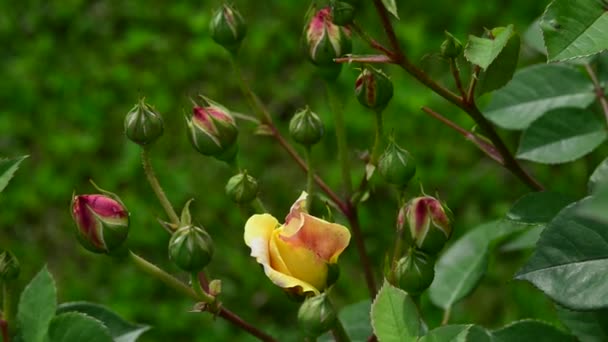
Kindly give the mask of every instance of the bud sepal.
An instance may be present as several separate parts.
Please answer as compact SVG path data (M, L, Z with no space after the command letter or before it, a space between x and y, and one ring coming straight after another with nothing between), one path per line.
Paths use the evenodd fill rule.
M234 54L237 52L247 32L247 26L241 14L233 5L223 4L213 15L210 24L211 38L218 44L222 46L230 52Z
M2 250L0 253L0 283L5 282L11 281L15 279L19 276L20 272L20 263L16 257L11 251L7 250Z
M380 157L378 163L378 170L382 177L389 183L401 186L406 186L415 174L416 172L416 165L414 160L408 151L398 146L396 142L391 139L387 147Z
M124 121L124 131L128 139L142 146L150 144L157 140L163 134L164 128L163 120L159 113L151 106L146 103L143 97L127 114Z
M191 225L185 225L178 229L172 236L170 240L168 249L169 253L169 258L181 269L188 272L198 272L208 265L212 258L214 250L211 236L202 228Z
M395 285L411 295L419 295L430 286L434 278L434 271L435 259L431 256L424 252L411 247L406 255L399 259L393 270Z
M228 197L234 202L240 204L244 204L249 203L257 197L259 189L257 181L254 177L248 174L246 170L230 178L227 183L225 187L225 191Z
M310 110L308 106L297 112L292 118L289 125L289 132L294 141L304 146L312 146L320 141L324 133L324 126L322 121L318 115Z
M202 154L208 156L213 156L221 160L229 161L233 159L236 154L237 149L236 142L238 134L238 130L234 119L228 109L221 105L203 96L200 96L206 103L205 107L196 105L193 109L193 113L190 118L186 117L188 128L188 136L194 148Z
M351 33L348 29L336 25L333 21L331 7L325 7L318 10L313 6L309 12L307 23L304 32L304 39L308 57L314 65L323 67L334 66L335 64L334 59L342 56L351 52L352 48Z
M444 246L447 241L450 237L452 232L451 219L452 214L448 207L436 198L427 195L410 200L400 211L399 216L403 216L408 225L404 232L405 240L419 249L433 255L437 254Z
M327 291L315 296L309 297L303 302L298 311L298 322L301 328L306 334L306 335L314 338L317 337L331 329L336 324L337 318L337 314L328 297Z
M392 82L386 74L380 70L366 65L361 71L355 82L355 94L360 104L377 112L381 112L386 107L393 96L394 91Z

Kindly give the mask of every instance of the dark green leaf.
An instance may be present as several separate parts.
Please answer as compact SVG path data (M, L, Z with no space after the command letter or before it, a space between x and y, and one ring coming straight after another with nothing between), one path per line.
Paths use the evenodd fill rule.
M21 294L18 309L17 318L23 336L23 340L29 342L42 342L52 319L55 315L55 311L57 306L56 289L54 281L46 266L30 281Z
M532 123L523 134L517 154L518 158L549 164L565 163L575 160L591 152L607 138L607 132L605 128L605 123L597 119L594 113L576 108L559 108L548 112Z
M564 332L559 330L553 326L540 321L528 320L521 320L523 321L518 321L498 330L493 331L493 341L498 342L528 341L541 342L554 342L558 341L563 342L576 341L574 337Z
M71 302L60 304L57 310L57 314L60 314L68 312L78 312L94 318L102 322L108 329L115 342L129 342L136 341L139 336L150 328L147 326L134 324L126 321L117 314L106 307L98 304L86 302Z
M48 332L48 342L75 342L79 341L94 342L113 342L112 338L107 328L99 321L82 313L72 312L68 312L57 316L52 319Z
M575 311L569 310L560 306L557 306L557 313L559 318L581 342L599 342L608 341L608 309L592 311Z
M590 310L608 307L608 247L608 225L580 216L579 209L590 199L588 198L571 205L562 210L547 226L539 239L536 250L528 262L516 275L517 279L529 281L555 301L569 308L577 310Z
M498 33L493 38L495 39L486 38L482 38L470 35L469 40L465 48L464 55L467 60L472 63L479 66L485 71L494 61L505 47L514 32L513 25L510 25L505 28L499 28Z
M28 157L28 155L10 159L0 159L0 192L2 192L14 175L20 164L24 159Z
M378 293L372 305L371 315L373 330L379 341L388 342L401 342L416 341L419 335L421 323L416 306L406 292L391 285L386 280Z
M500 251L505 252L510 252L529 249L533 249L536 245L545 227L544 223L537 225L532 225L526 230L520 234L516 236L510 241L501 246Z
M602 0L554 0L548 7L543 17L541 26L543 30L544 39L548 52L548 60L552 62L565 60L595 54L608 48L608 14L606 2Z
M388 11L398 19L399 19L399 17L397 7L396 0L382 0L382 2Z
M467 342L467 336L472 325L446 325L434 329L430 331L424 336L418 342Z
M592 174L589 179L588 186L588 191L590 195L598 190L598 185L608 183L608 158L605 158L596 168Z
M507 219L526 224L546 224L566 206L574 201L575 199L568 195L547 191L543 192L532 192L525 195L517 200L506 215Z
M536 119L551 109L568 106L568 107L585 108L595 100L592 84L587 77L570 66L556 65L535 65L520 70L516 72L511 82L501 89L493 93L491 101L483 114L498 126L509 129L521 130L526 128Z
M516 69L519 56L520 46L520 38L514 31L507 44L497 57L486 70L480 74L478 84L476 89L479 96L483 94L500 88L506 85L511 80Z

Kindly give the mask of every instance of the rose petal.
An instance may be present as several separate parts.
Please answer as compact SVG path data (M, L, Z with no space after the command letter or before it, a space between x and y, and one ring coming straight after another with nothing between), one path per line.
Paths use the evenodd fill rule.
M281 233L282 229L278 229L274 235L273 233L272 241L276 246L281 258L281 262L288 268L289 272L284 272L313 286L318 289L322 289L326 287L327 271L328 273L326 262L318 257L315 252L306 248L306 246L296 246L290 242L286 242L280 238L279 234ZM271 264L274 264L274 254L271 260Z
M345 227L339 224L331 223L302 212L300 219L292 219L285 228L284 232L281 236L282 240L288 242L293 246L297 246L302 247L314 252L320 258L326 262L331 263L336 263L339 256L348 245L351 237L349 230Z

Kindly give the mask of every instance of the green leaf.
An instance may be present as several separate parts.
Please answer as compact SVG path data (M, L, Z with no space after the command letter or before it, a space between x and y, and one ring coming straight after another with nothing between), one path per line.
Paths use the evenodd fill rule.
M100 321L106 326L115 342L129 342L136 341L139 336L149 329L149 326L134 324L126 321L117 314L106 307L98 304L87 302L70 302L59 305L56 313L59 314L70 312L77 312L85 314Z
M509 40L514 33L513 25L510 25L505 28L498 28L493 30L497 30L497 33L494 37L494 39L486 38L482 38L470 35L469 40L465 48L464 55L467 60L472 63L479 66L485 71L494 61L506 46Z
M546 191L542 192L532 192L525 195L518 199L510 209L506 216L507 219L521 223L528 224L546 224L555 217L563 208L571 203L575 200L572 196L554 192Z
M526 227L506 221L494 221L479 226L466 233L463 237L456 241L439 259L435 268L435 278L429 289L430 300L436 305L444 309L448 309L455 303L466 296L474 289L478 282L486 271L491 243Z
M588 190L589 194L595 193L597 191L600 184L606 184L608 181L608 158L606 158L598 165L590 177L588 183Z
M479 96L483 94L503 87L511 80L516 69L519 56L520 46L521 45L519 36L514 31L507 44L487 69L479 75L479 79L477 87L477 95Z
M589 153L605 141L608 135L604 123L598 119L592 112L575 108L557 108L545 114L531 124L522 136L516 158L549 164L566 163L577 159Z
M441 326L430 331L424 336L418 342L466 342L469 331L472 325L447 325L445 326Z
M580 207L590 200L586 198L565 208L547 225L538 242L536 250L530 259L516 275L516 279L529 281L555 301L569 308L577 310L590 310L608 307L608 247L608 225L582 216L579 214Z
M602 0L554 0L547 8L542 20L541 26L543 30L544 39L548 52L548 62L554 62L590 55L608 49L608 14L606 2Z
M55 315L55 311L57 306L56 289L54 281L46 266L30 281L21 294L18 308L17 319L23 336L23 340L27 342L42 342L52 319Z
M523 250L533 249L536 245L542 233L545 228L545 225L533 225L522 233L516 236L510 241L501 246L500 251L503 252L511 252Z
M68 312L57 316L52 319L48 332L48 337L47 341L52 342L74 342L78 341L95 342L111 342L113 341L108 329L99 321L82 313L72 312Z
M394 16L395 16L398 20L399 18L397 7L396 0L382 0L382 2L386 9Z
M419 335L421 325L421 321L415 305L406 292L390 285L386 280L378 293L372 305L371 314L373 330L379 341L388 342L401 342L416 341Z
M14 175L20 164L24 159L28 157L26 154L25 156L21 156L16 158L8 159L0 159L0 192L2 192Z
M582 342L601 342L608 341L608 309L592 311L575 311L569 310L560 306L557 306L557 313L559 318L570 331Z
M366 341L373 332L370 320L370 314L371 300L364 300L359 302L346 306L340 310L338 316L344 327L352 342L359 341ZM334 341L334 337L330 333L326 333L317 340L320 342L327 342Z
M528 46L537 52L546 55L547 53L543 38L542 31L540 24L542 18L537 18L528 28L523 35L523 40L526 46Z
M540 321L530 320L521 320L523 321L518 321L498 330L493 331L493 342L500 342L524 341L545 342L554 342L559 341L561 342L576 341L575 337L559 330L553 326Z
M559 65L535 65L520 70L516 72L511 82L501 89L494 92L491 101L484 112L484 116L500 127L517 130L525 129L536 119L551 109L568 106L568 107L585 108L595 100L593 85L586 76L569 66Z

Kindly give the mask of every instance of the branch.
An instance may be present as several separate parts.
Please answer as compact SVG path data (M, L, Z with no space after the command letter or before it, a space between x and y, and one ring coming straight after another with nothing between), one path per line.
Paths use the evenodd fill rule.
M361 63L375 63L379 64L394 63L392 58L385 55L348 55L345 57L336 58L333 60L337 63L354 63L352 62Z
M608 101L604 94L604 90L600 83L594 70L589 64L585 64L585 68L593 83L596 96L602 107L605 117L608 123Z

